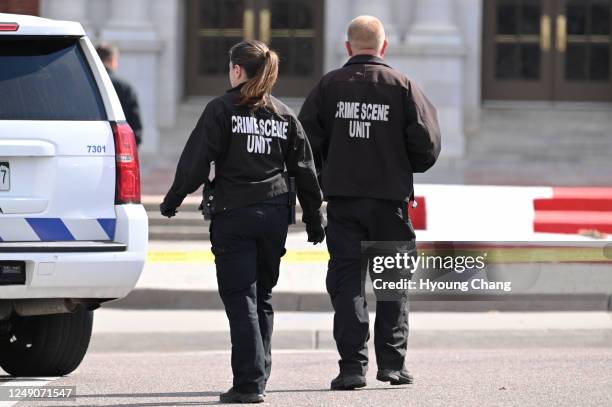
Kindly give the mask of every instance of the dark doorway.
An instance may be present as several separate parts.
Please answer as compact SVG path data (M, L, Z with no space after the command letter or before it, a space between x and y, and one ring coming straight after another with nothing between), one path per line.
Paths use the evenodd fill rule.
M265 42L279 52L281 60L279 80L275 90L275 94L287 96L305 96L321 75L322 67L322 26L323 0L189 0L187 4L187 19L186 90L188 95L204 94L208 95L217 94L228 88L228 50L234 44L244 39L257 39Z
M484 0L483 48L483 98L490 100L535 100L612 102L612 0Z
M29 15L33 15L38 16L40 9L39 0L0 0L0 13L22 14Z

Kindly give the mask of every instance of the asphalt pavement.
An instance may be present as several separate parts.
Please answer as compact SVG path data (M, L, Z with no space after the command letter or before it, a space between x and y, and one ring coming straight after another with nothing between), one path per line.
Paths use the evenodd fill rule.
M273 355L273 369L265 404L283 406L515 406L612 406L612 314L604 312L496 313L410 313L411 332L407 365L416 379L413 385L393 386L375 381L376 365L372 360L366 389L349 392L331 392L328 384L337 372L337 356L330 330L332 318L330 313L277 313ZM217 404L218 394L231 386L230 356L227 323L222 311L134 311L102 309L96 312L93 337L89 352L79 369L67 377L35 379L40 386L76 386L77 400L60 402L22 400L16 406L176 406ZM0 375L0 387L17 386L23 379L10 380ZM16 405L5 402L2 406Z
M418 349L410 353L411 370L417 380L411 385L393 387L376 381L374 368L368 374L368 388L350 392L333 392L328 390L329 380L336 374L335 353L331 351L306 351L274 352L273 373L269 383L266 400L268 405L289 406L547 406L608 406L612 404L612 349L534 349L527 351L520 349L456 349L434 350ZM138 353L90 354L78 372L68 377L55 380L50 385L77 386L77 400L69 402L20 402L19 406L67 405L74 406L164 406L217 405L218 394L230 386L229 352L199 352L169 353Z

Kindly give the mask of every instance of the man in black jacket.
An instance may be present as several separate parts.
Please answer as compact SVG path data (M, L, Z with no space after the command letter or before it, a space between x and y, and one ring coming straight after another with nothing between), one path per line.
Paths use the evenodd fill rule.
M118 66L118 49L114 46L107 44L99 44L96 48L96 50L106 68L115 89L127 121L134 133L137 145L140 146L142 139L142 125L138 100L136 93L131 85L123 79L116 76L115 72Z
M413 172L425 172L435 163L440 151L440 135L435 108L416 85L404 75L388 66L383 59L387 46L382 23L376 17L360 16L349 24L346 46L350 59L344 66L325 75L306 99L299 116L310 142L321 180L323 193L327 202L328 224L326 232L330 259L326 284L335 311L334 336L340 356L340 374L331 383L331 389L346 390L366 386L365 376L368 362L367 341L369 337L369 324L366 300L362 295L364 280L361 273L360 241L414 241L415 235L407 214L407 205L413 193ZM377 379L394 384L405 384L413 382L404 365L408 334L407 299L403 294L399 300L376 302L375 345L378 370Z

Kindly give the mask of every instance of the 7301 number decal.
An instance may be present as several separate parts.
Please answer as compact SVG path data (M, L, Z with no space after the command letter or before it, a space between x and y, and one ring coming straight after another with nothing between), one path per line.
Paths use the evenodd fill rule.
M106 146L104 145L87 145L87 152L90 154L95 154L106 153Z
M10 167L8 162L0 162L0 191L9 191L10 189Z

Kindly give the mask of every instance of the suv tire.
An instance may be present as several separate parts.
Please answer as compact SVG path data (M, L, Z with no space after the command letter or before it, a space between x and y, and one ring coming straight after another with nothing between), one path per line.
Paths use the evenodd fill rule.
M3 336L0 340L0 367L12 376L61 376L69 374L77 368L83 359L90 341L93 322L93 311L86 310L79 307L75 312L58 314L23 317L15 316L11 321L11 326L8 336Z

